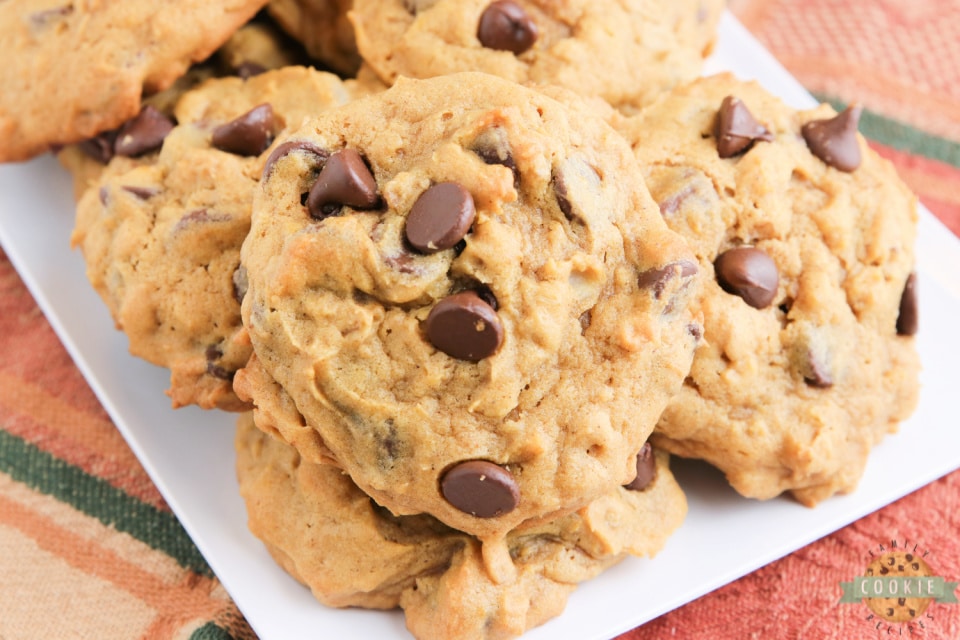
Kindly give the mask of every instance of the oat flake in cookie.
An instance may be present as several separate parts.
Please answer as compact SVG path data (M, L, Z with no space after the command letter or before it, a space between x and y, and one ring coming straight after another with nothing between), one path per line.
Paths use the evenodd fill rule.
M698 257L703 277L703 295L695 305L704 315L704 343L698 348L690 376L658 424L654 443L680 455L705 459L725 472L733 487L745 496L766 499L789 490L807 506L856 487L871 448L910 414L916 404L919 366L913 335L917 329L913 266L917 216L915 199L889 163L870 150L856 131L857 107L838 115L828 106L798 113L756 85L722 75L697 81L665 95L624 127L667 224L687 238Z
M0 88L0 140L0 162L25 160L54 146L81 141L118 126L140 113L141 97L167 88L193 64L207 58L265 4L267 0L173 0L93 2L86 0L6 0L0 3Z
M400 76L426 78L461 71L482 71L517 82L559 85L585 96L603 98L614 106L629 111L652 100L661 91L696 77L715 40L717 23L725 3L721 0L506 0L353 0L353 10L348 14L355 28L357 46L365 62L388 84Z
M282 140L269 159L255 197L252 230L241 252L249 283L242 314L260 363L293 400L316 439L281 433L311 462L334 458L364 491L397 515L429 513L450 526L486 539L501 537L523 522L570 513L636 476L636 456L665 405L687 374L700 327L686 308L698 285L696 264L681 238L668 230L646 190L629 146L606 124L576 104L565 106L543 95L487 74L465 73L425 80L403 80L387 91L322 114ZM325 178L333 158L342 181L337 191ZM366 197L370 178L376 185L375 197ZM345 153L363 161L343 161Z
M98 178L79 200L73 243L83 252L89 280L108 306L118 328L128 336L130 352L171 371L169 394L175 407L193 403L205 408L241 409L247 406L232 393L233 373L245 364L251 352L240 321L240 303L246 279L238 269L240 246L249 229L253 193L270 145L288 124L298 124L308 115L350 100L351 90L335 76L303 67L288 67L244 80L237 77L211 80L182 96L173 112L178 124L161 139L159 145L133 158L118 155L100 170ZM146 128L151 140L156 128Z
M515 637L561 613L569 596L579 583L592 578L627 555L654 556L684 519L687 501L669 470L667 454L655 451L644 459L644 485L635 489L615 487L580 510L511 534L502 543L513 571L511 577L497 582L485 568L480 542L474 537L452 529L429 515L395 516L375 503L335 466L305 461L293 447L261 432L247 414L239 418L236 437L237 473L250 528L284 570L309 587L319 602L336 607L403 608L408 628L418 640L491 640Z

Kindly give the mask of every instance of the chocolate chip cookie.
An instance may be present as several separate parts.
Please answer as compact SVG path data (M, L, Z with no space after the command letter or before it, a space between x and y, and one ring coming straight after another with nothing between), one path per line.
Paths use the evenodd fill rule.
M666 224L689 240L704 276L703 295L695 305L704 317L704 343L698 348L691 373L658 424L655 443L676 454L705 459L725 472L732 485L744 496L766 499L788 490L807 506L856 486L871 448L910 414L916 404L919 364L913 336L917 329L912 273L917 219L916 200L889 164L870 149L856 131L857 106L838 114L825 105L811 111L793 111L758 85L722 75L697 81L666 94L625 126Z
M163 0L152 2L81 3L64 0L10 0L0 3L0 86L4 87L0 99L0 162L24 160L56 146L84 140L127 121L141 110L141 96L166 89L194 63L206 59L265 4L267 0Z
M686 306L697 289L697 265L681 238L668 230L645 188L634 156L622 137L592 113L488 74L462 73L425 80L402 80L386 91L322 114L280 142L268 159L255 197L252 230L241 252L248 283L242 314L260 363L294 402L309 428L361 489L397 515L427 513L455 528L486 539L501 537L525 521L560 517L633 478L633 462L666 403L685 377L701 330Z
M335 466L305 461L296 449L258 430L247 413L238 420L236 441L238 482L246 505L250 530L263 542L280 567L309 587L320 602L334 607L404 608L408 628L420 639L487 638L512 638L560 613L578 583L591 578L628 555L653 556L686 516L686 499L669 470L667 455L649 451L641 463L643 486L615 488L574 513L512 533L500 543L496 556L506 560L498 578L488 567L488 552L475 538L455 530L426 515L396 516L378 505Z
M270 0L266 10L283 29L303 45L310 55L333 70L346 76L355 75L362 61L357 49L353 28L346 15L352 5L352 0Z
M568 0L546 2L542 0L355 0L349 16L355 27L357 45L363 59L389 84L401 76L425 78L460 71L484 71L519 83L556 84L588 96L599 97L626 111L650 101L659 92L697 76L716 36L716 26L725 2L721 0L632 0L628 2Z
M231 391L234 371L244 365L251 351L241 325L239 300L244 286L242 273L238 273L240 246L249 229L253 192L274 138L288 126L297 126L306 116L352 99L350 88L333 75L302 67L288 67L244 80L236 77L210 80L180 97L172 117L150 107L119 131L114 141L116 155L102 170L97 183L79 199L73 242L85 256L88 278L108 306L117 325L128 336L131 353L171 370L170 396L175 407L193 403L205 408L241 409L247 406Z

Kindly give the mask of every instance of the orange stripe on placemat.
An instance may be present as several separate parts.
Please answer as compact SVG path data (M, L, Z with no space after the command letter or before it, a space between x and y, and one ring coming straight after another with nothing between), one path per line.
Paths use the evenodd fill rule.
M183 570L183 578L175 583L164 581L141 566L130 562L114 553L111 549L79 536L59 526L57 521L34 511L0 494L0 523L20 531L34 541L39 548L62 559L76 569L114 585L142 601L158 613L151 630L146 637L174 637L173 630L180 629L188 622L215 618L229 603L210 597L216 585L214 580ZM150 558L155 552L144 546L144 564L149 566Z
M901 178L918 196L926 207L935 215L955 234L960 236L960 191L957 187L960 182L960 169L944 163L908 153L871 141L871 146L879 154L892 162Z
M75 466L87 473L99 477L132 496L160 509L169 510L167 505L114 425L98 416L80 411L45 390L6 371L0 370L0 387L6 391L0 399L0 414L6 431Z
M808 90L838 96L846 101L863 100L872 110L882 112L885 116L910 123L930 133L954 139L960 139L960 104L951 96L918 92L915 84L902 81L895 76L884 74L883 70L831 57L795 56L778 51L777 58Z

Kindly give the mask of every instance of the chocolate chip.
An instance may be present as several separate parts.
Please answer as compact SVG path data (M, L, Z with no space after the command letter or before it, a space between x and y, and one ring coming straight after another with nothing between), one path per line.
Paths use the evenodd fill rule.
M242 304L243 298L245 297L248 287L248 278L246 269L243 265L239 265L233 273L232 278L232 284L233 296L238 304Z
M660 299L668 283L674 278L678 277L683 278L687 278L695 276L698 272L698 268L696 264L687 260L680 260L682 261L672 262L661 268L648 270L640 274L638 278L638 286L641 288L647 288L652 289L655 298Z
M74 7L72 3L68 3L62 6L35 12L29 14L29 20L32 26L36 28L45 27L53 22L58 21L71 15L74 11Z
M771 132L758 122L743 102L735 96L726 96L722 102L717 116L716 127L717 148L720 158L728 158L746 150L757 140L772 141L774 137Z
M656 476L656 463L651 444L648 442L641 447L636 459L636 478L624 487L633 491L643 491L652 483Z
M405 225L405 234L409 243L420 252L427 254L454 247L467 233L474 221L476 213L473 199L470 193L458 183L445 182L433 185L421 194L409 212Z
M301 152L305 152L317 157L320 162L325 160L330 156L329 152L308 141L302 140L293 140L279 144L271 153L268 157L265 163L261 178L265 180L271 173L275 164L281 159L290 153Z
M241 156L257 156L267 148L272 140L275 121L273 109L270 104L261 104L233 120L214 129L212 136L212 145L218 149Z
M804 124L801 131L812 153L828 165L844 172L853 172L861 163L861 153L857 133L858 125L862 110L861 105L853 105L833 118L816 120Z
M125 185L120 188L142 200L147 200L159 194L161 190L157 187L145 187L133 185Z
M718 282L724 291L740 297L749 305L758 309L764 308L772 303L777 293L779 278L777 267L771 258L764 252L753 247L738 247L725 252L717 258L714 265Z
M471 150L475 153L488 165L502 165L510 169L514 175L514 186L519 187L520 177L504 128L498 127L491 127L480 134L472 143Z
M811 387L824 389L832 387L834 383L833 377L827 363L824 362L813 350L808 353L807 363L804 374L804 381Z
M343 206L349 206L355 209L368 209L376 207L379 202L376 181L360 154L356 150L348 148L335 153L328 158L309 194L306 204L311 216L318 219L322 219L339 212Z
M557 202L561 211L568 220L585 220L586 216L582 210L579 203L588 199L585 194L601 192L602 186L601 178L593 167L581 158L577 157L572 157L565 160L553 169L552 185ZM575 194L572 198L571 193Z
M474 289L474 291L478 297L489 305L495 311L499 309L499 304L493 292L486 285L480 285Z
M445 298L435 305L425 321L425 332L430 343L439 350L454 358L475 362L494 354L503 342L503 329L495 310L474 291L464 291Z
M459 463L446 472L441 481L441 490L444 497L449 503L461 511L482 518L496 517L510 512L516 508L520 500L520 490L515 480L508 470L494 463L482 460L472 460Z
M480 17L477 36L483 46L490 49L510 51L518 55L526 51L532 47L538 36L538 30L536 25L522 7L511 0L497 0L489 5Z
M114 149L116 155L128 157L137 157L158 149L162 146L164 140L174 127L173 120L151 105L146 105L138 115L121 126L117 133Z
M233 74L238 77L245 80L260 74L264 73L268 70L261 65L255 62L242 62L233 69Z
M117 136L117 130L109 130L101 133L94 137L79 143L79 147L82 152L89 157L103 164L108 163L114 155L114 147Z
M226 369L215 362L223 356L222 350L217 345L211 345L206 348L205 353L205 357L207 361L206 370L208 374L220 379L227 380L232 380L235 372Z
M916 273L911 273L907 278L904 289L902 293L896 327L898 335L911 336L916 334L918 329L918 304L916 286Z

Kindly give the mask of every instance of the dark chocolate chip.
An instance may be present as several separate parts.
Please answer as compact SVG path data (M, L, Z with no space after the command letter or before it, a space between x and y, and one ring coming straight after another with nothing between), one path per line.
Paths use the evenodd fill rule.
M758 122L743 102L735 96L726 96L722 102L717 116L716 125L717 151L721 158L728 158L746 150L757 140L772 141L774 137L771 132Z
M267 71L267 69L258 63L247 61L249 62L243 62L237 65L233 70L233 74L244 80L261 74Z
M483 46L490 49L510 51L518 55L530 49L536 41L538 36L538 30L536 25L524 9L519 5L511 0L497 0L489 5L480 17L477 36Z
M520 502L520 489L510 472L502 466L483 460L472 460L459 463L446 472L441 481L441 490L444 497L449 503L461 511L482 518L496 517L513 511Z
M518 188L520 181L519 171L514 158L504 129L500 127L491 127L480 134L472 143L471 150L475 153L488 165L502 165L510 169L514 175L514 186Z
M430 343L439 350L454 358L475 362L494 354L503 342L503 328L495 310L474 291L464 291L445 298L435 305L425 321L425 332Z
M248 288L248 278L246 269L242 264L233 272L232 279L232 285L234 299L240 304L245 296Z
M405 234L409 243L420 252L428 254L453 247L466 235L474 221L476 213L472 195L462 186L451 181L433 185L421 194L409 212L405 225Z
M205 353L205 357L207 361L206 370L208 374L220 379L228 380L232 380L235 372L226 369L215 362L223 356L222 350L217 345L211 345L206 348Z
M650 269L640 274L638 278L638 284L640 288L647 288L652 289L655 298L660 299L667 285L675 277L688 278L695 276L698 272L698 268L696 264L687 260L681 260L679 261L670 263L663 267L658 269Z
M699 343L703 338L703 329L702 325L695 323L690 323L687 328L688 333Z
M580 207L570 195L571 189L582 196L587 191L599 192L601 188L601 179L596 170L586 162L579 158L574 157L566 160L554 168L552 176L552 185L559 208L568 221L585 220Z
M832 374L827 363L823 362L817 354L812 351L808 353L807 363L804 374L804 381L811 387L823 389L832 387L834 383Z
M308 141L302 140L293 140L279 144L271 153L268 157L265 163L261 178L265 181L269 176L277 162L284 157L289 154L297 152L306 152L316 157L320 163L329 157L329 152Z
M145 187L133 185L125 185L120 188L142 200L147 200L159 194L161 190L157 187Z
M641 448L637 456L636 463L636 475L635 479L625 486L626 489L636 491L643 491L652 483L656 476L656 462L652 447L648 441Z
M138 115L121 126L117 133L114 148L114 153L121 156L132 157L137 157L156 150L162 146L164 140L174 127L174 123L171 118L167 116L151 105L146 105Z
M898 335L911 336L916 334L919 326L918 319L918 305L916 285L916 273L911 273L907 278L901 298L896 326Z
M317 219L322 219L339 212L343 206L349 206L355 209L374 209L379 203L376 180L360 154L356 150L348 148L335 153L328 158L309 194L306 205L311 216Z
M761 250L753 247L739 247L726 251L717 258L714 265L718 282L724 291L740 297L749 305L758 309L764 308L772 303L776 295L779 283L779 275L776 265L770 257Z
M812 153L828 165L844 172L853 172L861 164L861 153L857 133L862 107L858 105L852 105L833 118L812 121L804 124L801 130L803 137Z
M218 149L241 156L256 156L263 152L268 147L272 140L275 123L274 113L270 104L261 104L233 120L214 129L212 136L212 145Z
M101 163L105 164L109 162L114 155L114 147L117 136L117 130L109 130L101 133L93 137L78 144L80 150L89 157Z
M589 328L592 321L592 314L591 310L587 310L580 315L578 319L581 327L581 334L585 333Z

